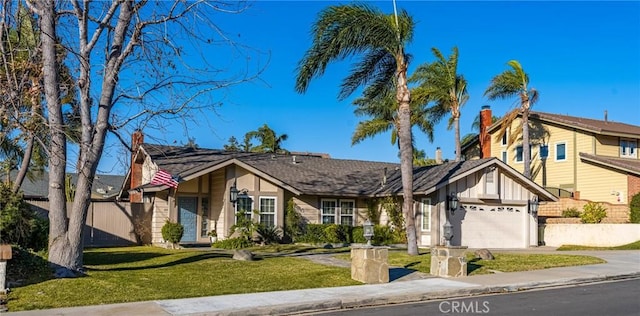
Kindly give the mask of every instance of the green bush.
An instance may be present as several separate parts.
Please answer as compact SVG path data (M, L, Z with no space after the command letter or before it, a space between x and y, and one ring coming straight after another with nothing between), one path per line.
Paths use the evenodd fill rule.
M258 234L262 237L262 241L266 244L280 243L282 239L282 231L277 227L270 226L266 226L262 224L258 224L256 229Z
M213 248L230 249L241 249L251 247L253 246L253 243L248 239L244 237L239 237L235 238L230 238L223 240L219 240L213 243L212 246Z
M351 231L351 227L346 225L329 224L325 226L324 232L325 240L330 243L348 243L350 239Z
M5 183L0 183L0 204L2 208L0 210L0 242L19 246L37 251L46 249L48 244L48 221L38 216L24 200L22 193L12 193L11 184Z
M179 223L172 222L167 219L161 230L162 236L164 240L174 244L179 243L183 235L184 231L184 226Z
M576 218L580 217L580 211L578 211L578 209L574 207L570 208L568 208L562 211L562 217L565 218Z
M304 230L300 236L295 242L314 243L321 243L328 242L325 236L325 224L308 224L304 226Z
M640 223L640 193L638 193L633 196L630 203L630 222L633 223Z
M366 243L366 240L364 236L364 228L361 226L356 226L352 228L351 233L351 243Z
M289 242L295 242L304 230L304 220L300 213L296 210L296 206L293 199L289 199L285 213L284 234L283 239Z
M606 208L600 203L592 202L588 202L583 208L584 211L580 214L581 222L584 223L600 223L606 216Z

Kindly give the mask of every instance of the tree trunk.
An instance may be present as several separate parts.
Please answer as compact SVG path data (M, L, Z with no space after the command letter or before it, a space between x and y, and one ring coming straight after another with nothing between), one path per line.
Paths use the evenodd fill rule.
M531 154L528 119L529 111L528 109L525 109L522 114L522 125L523 123L522 129L523 137L522 135L523 143L522 141L523 151L524 170L523 174L526 178L531 179L530 165L531 163Z
M29 167L34 144L34 136L30 133L24 152L20 168L16 176L12 189L12 191L14 194L18 192L25 178Z
M59 96L59 82L56 52L56 14L54 1L43 1L38 4L41 17L41 39L43 55L44 93L48 111L48 119L50 132L49 165L49 229L49 263L56 271L56 276L69 276L80 269L75 259L77 252L82 250L75 247L69 243L64 181L66 169L66 138L64 131L62 111Z
M407 66L404 60L403 50L401 50L398 65L397 99L399 107L399 129L398 133L399 137L400 153L401 173L403 189L403 214L405 221L407 240L407 250L409 255L418 255L417 239L413 206L413 149L411 127L410 91L407 84Z
M460 137L459 112L457 112L454 116L455 144L455 150L456 152L455 161L458 162L461 160L461 144Z

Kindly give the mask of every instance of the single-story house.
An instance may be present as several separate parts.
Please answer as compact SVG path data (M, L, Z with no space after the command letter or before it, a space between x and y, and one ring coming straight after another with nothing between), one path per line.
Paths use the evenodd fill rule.
M219 238L227 238L241 208L253 210L252 220L272 226L283 227L287 203L292 200L296 210L309 223L331 223L361 226L366 219L368 201L373 199L391 196L403 197L399 164L390 163L329 158L325 155L305 154L283 154L232 152L188 146L178 147L144 143L142 133L136 132L133 136L132 166L125 178L122 196L128 195L131 203L146 203L152 211L151 238L153 244L163 244L161 228L168 219L184 225L183 243L204 243L209 241L208 233L215 229ZM448 198L455 194L461 204L450 219L454 229L453 245L494 248L524 248L537 245L537 216L530 211L531 201L556 201L554 196L498 159L490 158L414 168L414 211L419 245L425 247L440 245L444 242L442 230L448 205ZM241 192L235 204L230 201L230 192L234 188Z

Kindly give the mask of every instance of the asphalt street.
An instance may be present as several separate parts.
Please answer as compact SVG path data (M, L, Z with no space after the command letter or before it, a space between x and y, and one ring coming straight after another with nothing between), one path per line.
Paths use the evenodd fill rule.
M579 316L591 315L604 316L636 316L640 315L640 278L626 280L595 283L590 284L533 290L506 294L477 296L469 298L455 298L411 304L403 304L320 313L315 315L356 316L385 316L389 315L400 316L430 315L476 315L480 314L509 316L514 315L523 316L546 315Z

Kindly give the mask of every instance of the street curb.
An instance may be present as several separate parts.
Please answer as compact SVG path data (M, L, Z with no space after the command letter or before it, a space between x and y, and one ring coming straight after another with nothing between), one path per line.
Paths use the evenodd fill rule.
M615 275L607 275L581 278L561 279L549 281L520 283L490 286L482 286L453 290L446 290L431 292L388 296L383 294L359 298L345 298L295 304L287 304L247 309L206 313L206 315L220 315L229 316L248 315L252 316L271 315L299 315L317 312L389 305L396 304L412 303L433 300L460 298L490 294L509 293L537 289L593 283L597 282L640 278L640 272Z

